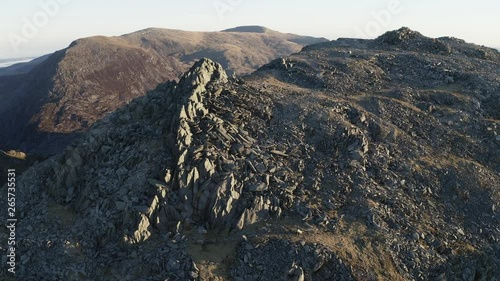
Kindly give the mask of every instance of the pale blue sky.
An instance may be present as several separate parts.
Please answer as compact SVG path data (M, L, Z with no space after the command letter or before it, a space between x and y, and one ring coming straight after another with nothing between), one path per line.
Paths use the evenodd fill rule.
M500 2L495 0L462 1L458 0L355 0L351 1L323 0L296 1L258 0L198 0L186 1L148 0L0 0L0 59L6 58L43 55L65 47L75 39L95 35L119 35L150 27L156 27L203 31L214 31L242 25L262 25L278 31L325 37L331 39L342 37L359 37L372 38L388 30L397 29L402 26L407 26L430 37L449 36L459 37L469 42L500 48ZM53 3L44 9L42 3Z

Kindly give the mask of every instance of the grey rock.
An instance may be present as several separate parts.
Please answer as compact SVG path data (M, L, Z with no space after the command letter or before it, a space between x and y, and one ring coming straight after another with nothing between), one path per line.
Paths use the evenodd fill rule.
M208 233L206 229L202 226L199 226L197 230L198 234L206 234Z
M124 202L120 201L116 201L115 203L117 210L122 211L126 208L127 204Z
M151 185L160 189L165 188L167 188L167 183L163 182L153 179L148 179L148 181Z
M267 185L264 183L257 183L255 184L246 184L246 188L248 191L255 192L261 192L265 191L269 189L268 185Z
M245 147L244 145L239 143L236 143L231 146L231 153L235 155L244 155L245 151Z
M259 163L255 165L255 169L256 169L258 173L262 174L266 172L267 171L267 167L262 163Z

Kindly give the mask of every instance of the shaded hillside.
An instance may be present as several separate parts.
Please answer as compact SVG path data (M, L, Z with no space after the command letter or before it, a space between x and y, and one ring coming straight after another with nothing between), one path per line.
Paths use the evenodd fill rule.
M18 209L31 211L20 214L18 255L22 257L19 277L60 280L439 280L493 280L500 275L500 221L498 205L500 201L500 172L499 103L500 55L497 51L449 38L431 39L404 27L373 40L344 39L308 47L297 54L273 61L242 80L229 78L221 65L206 59L199 61L177 82L163 84L146 96L137 99L96 123L92 130L62 153L28 170L19 180ZM8 234L4 228L0 236L6 239Z
M57 52L38 65L19 82L15 83L9 80L11 76L0 78L10 85L4 93L6 97L0 108L0 114L5 120L0 126L1 148L17 148L30 151L55 152L59 151L74 138L75 133L87 130L92 124L117 108L142 95L148 90L154 89L158 84L168 80L175 80L197 60L206 57L219 61L231 73L245 74L278 57L300 51L305 44L327 40L280 33L274 31L269 34L228 32L189 32L174 30L152 28L117 37L94 37L76 40L66 49Z

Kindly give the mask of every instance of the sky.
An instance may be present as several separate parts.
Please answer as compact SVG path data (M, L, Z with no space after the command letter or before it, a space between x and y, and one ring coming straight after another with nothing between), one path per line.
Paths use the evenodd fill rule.
M0 0L0 59L34 57L53 52L66 47L75 39L96 35L117 36L150 27L166 28L199 31L215 31L243 25L260 25L282 32L323 37L334 40L340 37L374 38L389 30L393 30L406 26L430 37L451 36L463 39L469 42L496 48L500 48L500 0L478 0L474 1L450 0L316 0L302 1L290 0L286 1L270 0L202 0L180 1L154 0Z

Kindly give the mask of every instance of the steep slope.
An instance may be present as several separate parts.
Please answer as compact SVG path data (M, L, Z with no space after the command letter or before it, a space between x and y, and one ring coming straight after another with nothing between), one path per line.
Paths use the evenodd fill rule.
M7 96L0 107L0 114L5 120L0 126L1 148L8 149L12 148L30 151L53 152L61 151L78 133L87 130L92 124L117 108L144 94L148 90L154 89L158 84L167 80L175 80L197 60L206 57L219 61L231 73L246 74L278 57L297 52L308 42L315 43L327 40L273 32L269 34L228 32L189 32L174 30L152 28L117 37L94 37L77 40L67 48L52 55L17 82L11 82L16 78L2 77L9 87L3 94ZM302 43L294 43L298 39Z
M500 139L498 135L500 55L497 51L450 38L431 39L405 28L382 35L375 40L344 39L308 47L298 54L276 60L243 79L229 79L221 65L205 59L198 62L179 81L163 84L146 96L135 100L95 124L91 131L61 154L30 169L19 180L18 209L30 211L19 213L18 237L21 277L54 280L235 280L494 280L500 273L500 221L498 210L500 199ZM7 239L7 229L2 229L2 238Z

